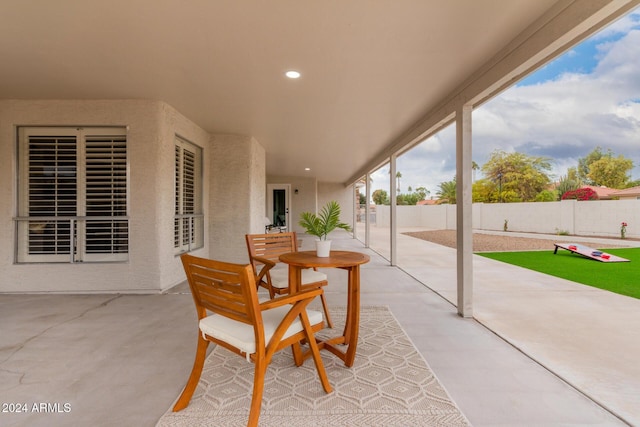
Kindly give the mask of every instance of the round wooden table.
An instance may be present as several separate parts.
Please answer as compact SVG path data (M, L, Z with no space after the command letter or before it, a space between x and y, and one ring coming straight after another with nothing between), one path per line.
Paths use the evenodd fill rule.
M331 251L329 257L317 257L315 251L302 251L284 254L279 257L280 261L289 265L289 284L290 292L296 292L300 289L302 270L308 268L340 268L348 271L348 290L347 309L345 327L342 335L319 342L319 348L326 349L344 361L346 366L351 367L354 362L358 338L359 326L360 291L360 265L369 262L369 256L358 252L346 251ZM340 343L347 346L346 352L337 347Z

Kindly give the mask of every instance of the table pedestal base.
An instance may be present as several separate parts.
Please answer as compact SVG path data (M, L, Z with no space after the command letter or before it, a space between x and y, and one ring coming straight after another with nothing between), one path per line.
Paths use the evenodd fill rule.
M355 357L358 338L359 324L360 292L360 265L369 261L369 256L360 253L344 251L332 251L329 257L320 258L315 256L315 252L295 252L281 255L279 259L289 265L289 282L290 292L296 292L300 289L302 280L302 269L307 268L338 268L347 270L348 274L347 308L345 325L342 335L324 340L317 340L319 348L327 350L343 360L347 367L353 366ZM305 353L302 358L306 359L310 354ZM346 351L338 346L342 345L346 346Z

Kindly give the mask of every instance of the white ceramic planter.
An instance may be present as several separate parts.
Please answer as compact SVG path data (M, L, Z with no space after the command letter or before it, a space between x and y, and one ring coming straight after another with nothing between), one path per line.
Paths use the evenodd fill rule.
M329 240L316 240L316 248L317 256L320 257L329 257L330 253L331 241Z

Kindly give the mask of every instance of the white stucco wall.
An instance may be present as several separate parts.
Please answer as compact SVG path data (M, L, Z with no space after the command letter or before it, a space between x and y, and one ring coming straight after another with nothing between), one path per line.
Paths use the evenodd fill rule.
M252 137L232 135L211 135L167 104L159 101L135 100L0 100L0 242L0 292L56 292L75 293L98 292L161 292L185 280L182 266L173 249L175 135L203 148L203 206L205 217L205 240L203 249L193 251L194 255L241 263L248 262L244 234L262 232L264 227L266 184L264 148ZM129 180L129 215L130 219L129 260L121 263L33 264L15 264L15 224L12 218L17 215L17 126L121 126L127 128ZM352 188L336 184L318 184L314 177L276 177L274 182L291 183L292 192L298 188L298 194L292 194L291 218L295 231L303 231L297 224L301 211L317 211L320 202L336 199L342 204L342 221L351 222L353 215Z
M431 229L455 229L456 225L456 205L432 205L430 206L397 206L397 225L400 227L423 227ZM376 226L381 227L390 227L390 207L385 205L375 205L376 213Z
M340 217L341 221L354 226L353 221L355 202L354 188L353 185L348 186L338 183L328 183L318 182L318 210L320 210L329 202L333 200L337 201L340 205L341 209L341 213Z
M208 207L210 196L211 169L207 167L207 159L211 156L212 150L210 146L210 134L204 130L166 103L160 103L161 116L159 152L157 170L154 174L157 181L154 202L156 206L155 210L159 215L155 230L158 241L158 256L159 282L161 289L165 290L185 280L184 270L182 264L174 251L174 203L175 139L176 135L188 141L202 149L202 192L203 196L202 205L205 217L204 224L204 248L192 251L193 255L207 257L209 252L209 243L206 237L209 233L208 214Z
M207 151L210 138L206 132L163 102L139 100L85 100L51 101L0 100L0 109L0 241L5 242L0 247L0 292L154 292L167 288L185 279L179 259L173 255L174 167L174 136L178 134ZM122 263L47 264L14 264L15 227L12 218L17 214L16 147L16 126L84 126L128 126L128 162L130 174L129 209L130 216L129 261ZM201 253L209 251L205 245Z
M313 177L268 175L266 179L268 184L291 184L291 195L290 218L292 231L303 234L305 230L299 226L300 216L301 212L312 212L317 213L328 202L335 199L341 206L341 220L349 224L353 224L354 206L354 191L353 186L345 186L339 183L327 183L319 182Z
M209 160L212 173L211 184L211 197L209 205L210 216L209 253L211 258L229 262L248 263L248 256L244 234L264 232L265 188L266 190L265 175L266 155L263 147L252 137L233 135L212 135L212 153Z
M627 229L627 237L640 237L640 200L616 200L586 201L566 200L557 202L474 204L474 227L487 230L503 230L504 220L508 220L508 231L514 231L553 234L560 232L584 236L597 236L620 237L620 225L624 221L631 225Z

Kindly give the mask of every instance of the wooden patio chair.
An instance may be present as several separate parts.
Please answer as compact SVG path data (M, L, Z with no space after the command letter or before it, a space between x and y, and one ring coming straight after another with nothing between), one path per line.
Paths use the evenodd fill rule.
M188 382L173 408L174 413L183 409L189 404L201 376L209 343L213 342L255 363L255 371L252 398L247 426L257 426L261 408L265 372L275 352L287 347L292 347L295 364L299 367L304 362L300 342L308 343L322 386L328 394L332 390L313 334L324 327L322 312L307 309L308 304L321 293L322 289L312 289L259 303L255 281L250 265L233 264L200 258L185 254L181 258L194 301L199 322L199 331L195 360Z
M279 261L279 256L283 254L297 251L297 236L295 232L284 232L275 234L246 234L246 242L250 261L258 285L268 289L271 299L276 295L288 294L289 289L288 266ZM319 272L315 269L304 269L302 273L302 290L324 287L328 284L326 274ZM324 293L323 291L320 296L328 328L333 328L333 326Z

